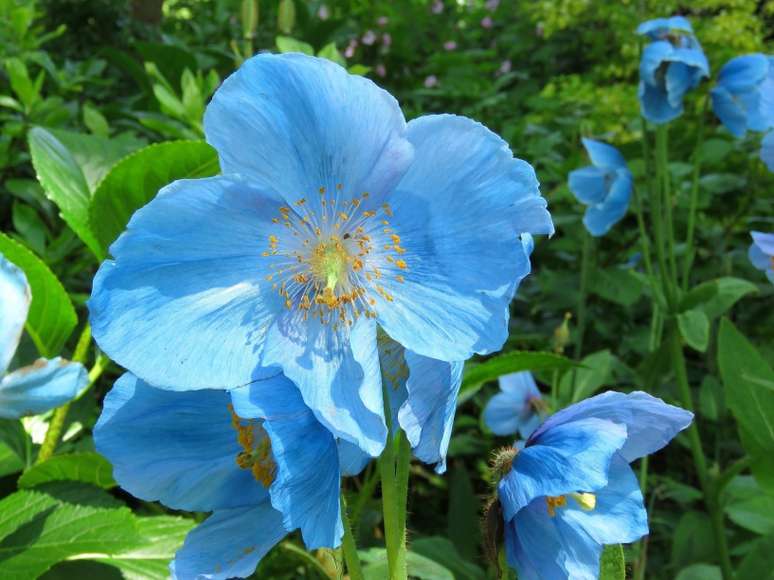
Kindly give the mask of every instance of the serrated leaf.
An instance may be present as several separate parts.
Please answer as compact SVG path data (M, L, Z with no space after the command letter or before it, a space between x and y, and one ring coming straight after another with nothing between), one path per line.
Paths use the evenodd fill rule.
M623 550L621 545L605 545L600 561L600 569L599 580L625 580L626 576L625 560Z
M677 319L681 336L687 345L700 352L705 352L709 342L709 334L710 324L707 316L702 310L692 309L678 314Z
M28 455L32 447L32 443L20 420L12 420L0 419L0 443L4 444L21 462L22 466L32 459Z
M89 213L91 228L102 247L107 248L125 228L132 214L152 199L162 187L175 180L210 176L219 173L217 154L214 149L203 141L174 141L148 146L125 158L116 165L99 185L94 194Z
M45 263L28 249L4 234L0 233L0 253L24 271L32 292L32 300L26 324L26 329L42 356L49 358L58 355L77 323L77 317L70 298L61 283Z
M18 481L18 487L23 488L28 488L52 481L76 481L92 484L105 489L113 488L117 485L112 476L112 466L104 457L94 452L85 452L54 456L42 463L36 465L25 471Z

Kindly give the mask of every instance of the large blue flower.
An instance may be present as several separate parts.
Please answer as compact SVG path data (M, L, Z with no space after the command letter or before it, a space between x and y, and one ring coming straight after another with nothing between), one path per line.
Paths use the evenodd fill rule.
M416 356L450 363L499 349L507 336L508 305L530 265L519 233L551 233L553 226L532 167L513 157L504 141L473 120L449 115L425 116L406 124L396 101L367 79L349 74L334 63L297 54L263 55L250 59L218 89L204 116L207 140L218 150L223 176L174 182L134 215L126 231L110 249L114 259L104 263L97 274L89 306L95 339L104 351L143 380L165 389L232 388L282 372L297 385L307 405L330 431L374 456L382 451L386 436L377 343L378 327Z
M755 231L751 232L753 242L749 248L748 255L749 259L755 268L764 272L768 278L770 282L774 283L774 233L767 233Z
M499 378L500 392L491 398L484 409L483 416L484 421L491 431L498 435L511 435L518 432L522 438L527 439L540 424L544 404L532 374L528 371L507 374Z
M766 165L770 172L774 172L774 129L766 134L762 140L760 154L761 159Z
M652 42L644 48L640 65L640 75L639 96L643 117L657 125L668 122L683 114L683 98L686 92L698 86L702 78L709 76L709 64L688 20L679 16L648 21L639 25L637 32L648 37Z
M583 221L586 228L594 236L603 236L614 225L624 217L628 208L632 191L632 175L621 153L615 148L607 144L583 137L582 142L593 164L571 172L568 179L568 185L571 191L580 202L588 206Z
M628 464L633 460L659 450L691 422L693 415L642 392L627 394L606 392L560 411L544 422L530 437L523 450L516 452L509 469L498 485L498 495L505 521L506 552L509 564L516 569L521 580L563 580L567 578L590 580L598 578L600 556L604 545L633 542L648 532L647 516L637 479Z
M31 292L24 273L0 254L0 418L12 419L27 415L39 414L64 404L73 398L87 383L88 379L86 370L81 364L69 362L58 357L51 360L39 359L31 365L6 373L20 340L31 302Z
M774 57L756 53L733 58L722 67L719 73L717 85L711 91L713 108L717 116L730 132L738 137L743 137L748 129L752 131L767 131L774 126Z
M268 550L289 532L299 528L308 549L339 546L343 531L340 515L339 496L341 474L358 471L362 463L352 471L351 448L340 449L333 437L315 418L292 383L280 374L233 391L205 390L178 392L153 388L129 373L122 376L105 398L103 411L94 431L95 447L113 463L115 478L124 489L145 501L159 501L173 509L214 512L207 520L190 533L172 565L174 576L185 579L203 577L216 579L249 576Z

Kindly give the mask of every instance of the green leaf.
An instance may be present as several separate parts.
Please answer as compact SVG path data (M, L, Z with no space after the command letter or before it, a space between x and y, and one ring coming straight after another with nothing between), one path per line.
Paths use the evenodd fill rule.
M480 567L461 556L455 546L449 539L438 536L422 538L416 539L411 542L411 551L441 564L453 574L454 578L470 580L484 580L487 576ZM478 520L474 525L469 531L478 527ZM475 549L476 544L470 543ZM473 549L475 555L477 550Z
M730 277L724 277L702 283L690 290L681 303L681 310L695 309L703 311L709 319L713 319L725 313L739 300L749 294L757 292L757 287L752 283L746 280Z
M216 151L203 141L173 141L148 146L125 158L115 166L100 184L95 193L89 212L91 227L103 248L107 248L125 228L132 214L155 197L159 189L176 179L196 178L214 175L220 172Z
M609 350L606 349L586 356L580 362L581 367L571 373L566 374L560 379L559 390L564 396L573 401L578 401L590 396L610 381L612 371L616 358ZM574 383L574 392L572 391Z
M6 59L5 64L5 68L9 78L12 89L27 110L30 110L35 103L40 97L39 91L30 79L27 67L23 61L14 57Z
M763 580L770 580L774 579L774 534L767 537L759 539L743 559L737 571L736 577L740 580L746 579Z
M139 534L142 540L137 547L113 555L101 554L91 554L80 556L75 556L71 559L85 558L113 566L120 569L126 580L166 580L169 576L169 570L168 565L175 553L182 545L187 533L191 531L196 524L193 520L170 516L138 518L137 523Z
M718 364L725 388L728 405L744 434L754 442L757 451L762 451L770 456L774 455L774 390L766 385L774 380L774 373L769 365L746 338L739 332L728 319L721 320L718 342Z
M686 344L692 348L700 352L705 352L709 342L709 334L710 326L708 317L702 310L689 310L684 312L679 313L677 317L679 330Z
M325 58L334 62L342 66L346 66L346 61L340 53L337 48L335 43L331 42L323 47L317 54L318 58L319 57Z
M32 300L26 324L26 328L41 355L48 358L57 356L77 324L77 317L69 296L59 281L44 262L26 248L0 232L0 253L24 271L32 292Z
M96 452L84 452L54 456L42 463L36 465L25 471L18 481L18 487L23 488L28 488L52 481L78 481L92 484L105 489L111 488L117 485L112 476L112 466L106 459Z
M295 4L294 0L280 0L278 8L277 25L278 29L285 34L289 34L292 30L295 24L296 12Z
M719 567L707 564L694 564L682 569L677 576L675 580L722 580L722 574Z
M460 392L461 396L460 402L469 399L484 383L496 379L502 375L515 372L527 370L531 371L552 370L562 371L577 366L573 361L563 356L548 352L511 351L507 353L492 357L477 365L466 365Z
M449 482L449 503L447 521L447 534L459 554L469 560L474 559L479 550L479 531L480 516L477 498L468 472L463 462L458 462L452 469Z
M298 52L312 56L314 56L314 48L309 44L291 37L285 36L276 36L276 43L277 47L281 53Z
M454 575L446 568L431 559L414 552L408 552L407 559L408 575L418 580L454 580ZM357 551L364 565L363 574L365 580L382 580L389 577L387 555L385 548L371 548L367 550Z
M707 560L712 561L716 554L714 537L709 516L703 512L693 511L688 511L683 513L672 536L672 564L676 567L682 567L697 561Z
M603 298L611 302L626 306L630 306L636 302L642 294L644 286L644 282L637 273L630 269L610 268L612 269L598 269L595 273L591 280L590 291Z
M702 381L699 396L700 409L703 417L712 421L716 421L725 413L723 397L722 386L718 380L712 375L706 375Z
M774 533L774 495L767 494L751 476L736 476L726 488L727 501L724 508L725 512L731 521L741 527L761 535L766 535Z
M82 113L84 123L93 134L103 137L108 137L110 132L109 125L106 119L99 110L87 103L83 107Z
M626 570L623 550L621 545L605 545L600 562L600 571L599 580L626 580Z
M0 419L0 443L4 444L20 461L22 466L28 463L31 459L29 452L32 448L32 443L20 420L12 420Z

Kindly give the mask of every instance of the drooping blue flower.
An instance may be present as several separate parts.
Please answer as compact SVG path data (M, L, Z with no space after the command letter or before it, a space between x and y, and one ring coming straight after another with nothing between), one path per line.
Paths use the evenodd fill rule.
M699 85L702 78L709 76L709 64L688 20L683 17L676 16L669 18L661 18L645 22L639 25L637 32L648 37L652 42L644 48L640 64L640 74L639 97L643 116L649 121L658 124L669 122L682 114L684 94Z
M591 235L599 237L608 232L610 228L624 217L628 208L632 191L632 175L621 153L615 148L607 144L583 137L582 142L593 164L571 172L568 179L568 186L579 202L589 206L584 216L583 223Z
M566 408L546 420L531 436L522 450L511 452L510 466L505 465L505 475L498 484L498 497L505 521L505 545L509 564L517 570L520 580L598 579L600 557L604 545L633 542L648 533L647 515L637 479L628 464L635 459L654 452L666 445L676 434L691 423L692 414L642 392L627 394L607 392Z
M308 549L339 546L343 531L340 516L339 495L341 474L352 468L351 448L343 451L350 459L340 460L341 451L332 435L315 418L292 383L281 374L232 391L212 390L177 392L154 388L128 373L122 376L105 398L103 411L93 433L97 450L112 462L116 480L126 491L146 501L159 501L173 509L214 512L209 518L190 533L171 566L174 577L184 579L205 577L215 579L250 576L265 553L288 533L299 528Z
M350 75L335 63L298 54L262 55L252 58L222 84L209 105L204 120L206 139L218 150L223 176L174 182L134 215L125 233L110 247L114 259L103 263L96 277L89 306L95 339L109 356L149 383L166 389L234 388L282 371L299 388L307 405L330 431L375 457L384 448L386 436L377 343L377 327L416 356L451 363L500 349L507 335L508 305L530 264L518 234L554 231L532 167L513 157L505 142L481 125L463 117L433 114L406 123L395 99L365 78Z
M774 57L756 53L736 57L727 62L720 70L717 83L711 92L713 109L718 117L730 132L737 137L743 137L747 130L764 132L774 127Z
M774 233L768 233L752 231L751 236L753 240L748 252L748 256L750 261L756 269L763 271L766 275L770 282L774 283Z
M13 419L28 415L40 414L68 402L87 384L88 379L86 370L81 364L69 362L58 357L51 360L39 359L31 365L6 373L8 367L17 349L28 313L32 297L29 285L23 272L0 254L0 418Z
M524 371L505 375L499 378L500 392L489 400L483 412L483 418L485 423L491 431L497 435L511 435L518 432L522 438L527 439L540 424L543 405L541 394L530 371Z
M774 172L774 130L767 133L762 140L760 154L761 159L766 165L770 172Z

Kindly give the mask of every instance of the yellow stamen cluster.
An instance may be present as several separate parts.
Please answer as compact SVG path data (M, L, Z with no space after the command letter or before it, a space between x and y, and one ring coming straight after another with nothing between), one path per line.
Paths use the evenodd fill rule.
M596 498L595 494L584 492L579 492L577 493L570 493L569 496L573 498L583 510L588 511L595 509L596 505ZM557 508L567 507L567 496L565 495L553 497L548 495L545 499L548 512L551 517L555 517Z
M241 469L250 469L255 479L265 487L269 487L276 477L276 464L271 453L271 444L269 438L259 423L254 420L244 420L237 416L232 405L228 404L228 408L231 415L231 423L237 433L237 439L243 450L236 456L236 461Z
M319 187L319 198L309 200L302 198L289 206L279 207L279 216L272 219L277 229L268 235L268 248L262 255L272 259L272 273L266 277L282 298L287 309L301 313L305 321L311 316L326 324L350 326L361 315L371 318L376 317L374 292L389 303L395 299L384 287L380 281L388 279L405 282L404 273L410 268L404 257L406 250L401 244L401 238L393 229L388 218L393 217L393 211L387 202L377 207L370 203L367 191L349 200L340 200L343 184L336 184L336 193L328 195L326 187Z

